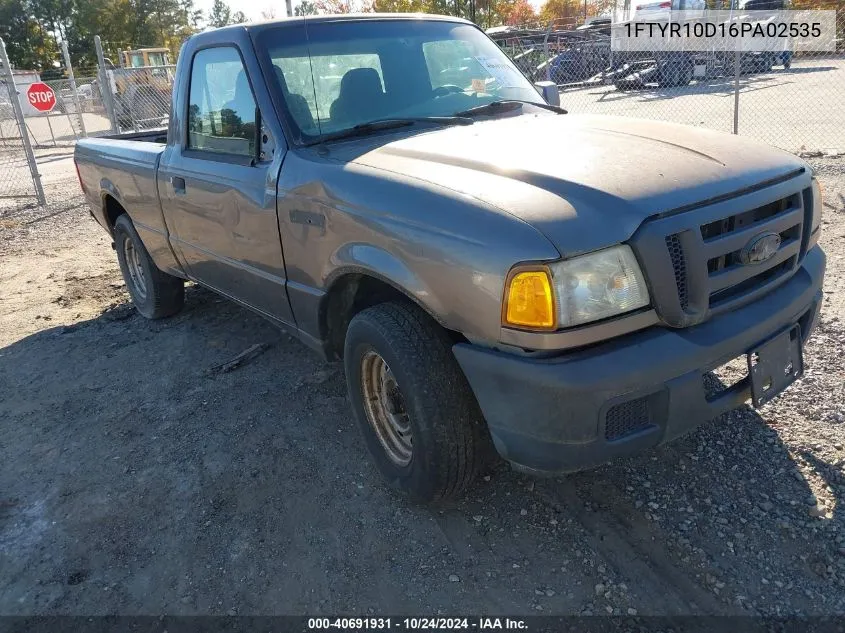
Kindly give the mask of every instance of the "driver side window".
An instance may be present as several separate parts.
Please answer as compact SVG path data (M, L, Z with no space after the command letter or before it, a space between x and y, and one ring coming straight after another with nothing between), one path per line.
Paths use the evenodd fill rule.
M188 148L223 154L251 157L255 155L255 117L256 105L246 73L237 50L232 47L216 47L198 51L193 58L190 83L188 114Z

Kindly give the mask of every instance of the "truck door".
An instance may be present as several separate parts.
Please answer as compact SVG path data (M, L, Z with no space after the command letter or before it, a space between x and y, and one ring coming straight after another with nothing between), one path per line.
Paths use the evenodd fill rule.
M227 44L182 53L191 56L189 70L180 75L170 142L160 162L158 186L173 245L182 256L190 274L197 281L283 322L294 323L285 286L286 277L276 213L276 184L284 152L284 141L267 127L260 124L261 112L275 115L254 57L247 63L236 44Z

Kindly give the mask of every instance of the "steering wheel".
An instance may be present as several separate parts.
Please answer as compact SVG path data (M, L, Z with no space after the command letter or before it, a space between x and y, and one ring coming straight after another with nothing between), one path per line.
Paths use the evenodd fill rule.
M454 93L463 93L464 89L456 85L447 84L438 87L433 90L433 95L436 97L442 97Z

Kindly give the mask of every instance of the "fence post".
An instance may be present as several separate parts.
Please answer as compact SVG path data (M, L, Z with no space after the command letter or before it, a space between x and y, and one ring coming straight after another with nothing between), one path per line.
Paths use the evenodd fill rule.
M26 127L17 89L15 84L4 41L0 37L0 63L2 63L5 79L9 88L9 94L12 107L21 137L39 206L44 206L46 202L38 168L30 141L28 131Z
M738 136L739 105L740 83L741 52L739 48L735 51L734 70L734 99L733 134Z
M85 128L83 112L80 106L75 79L68 48L66 41L62 40L61 45L62 51L65 64L68 75L69 83L73 96L74 103L77 114L78 114L81 134L83 138L87 137L87 133Z
M97 34L94 38L96 52L98 60L98 72L100 83L100 91L103 98L105 107L111 123L112 130L115 134L119 133L118 123L116 118L113 97L111 90L111 86L106 66L102 46L101 39Z
M545 34L543 41L544 52L545 68L545 80L550 81L552 80L551 71L551 66L549 52L549 46L548 41L552 30L553 22L551 22L548 27Z

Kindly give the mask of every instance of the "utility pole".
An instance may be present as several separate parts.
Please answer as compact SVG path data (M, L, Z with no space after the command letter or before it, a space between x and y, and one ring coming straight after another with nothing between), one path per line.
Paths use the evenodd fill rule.
M286 9L286 13L287 17L293 17L292 0L285 0Z

